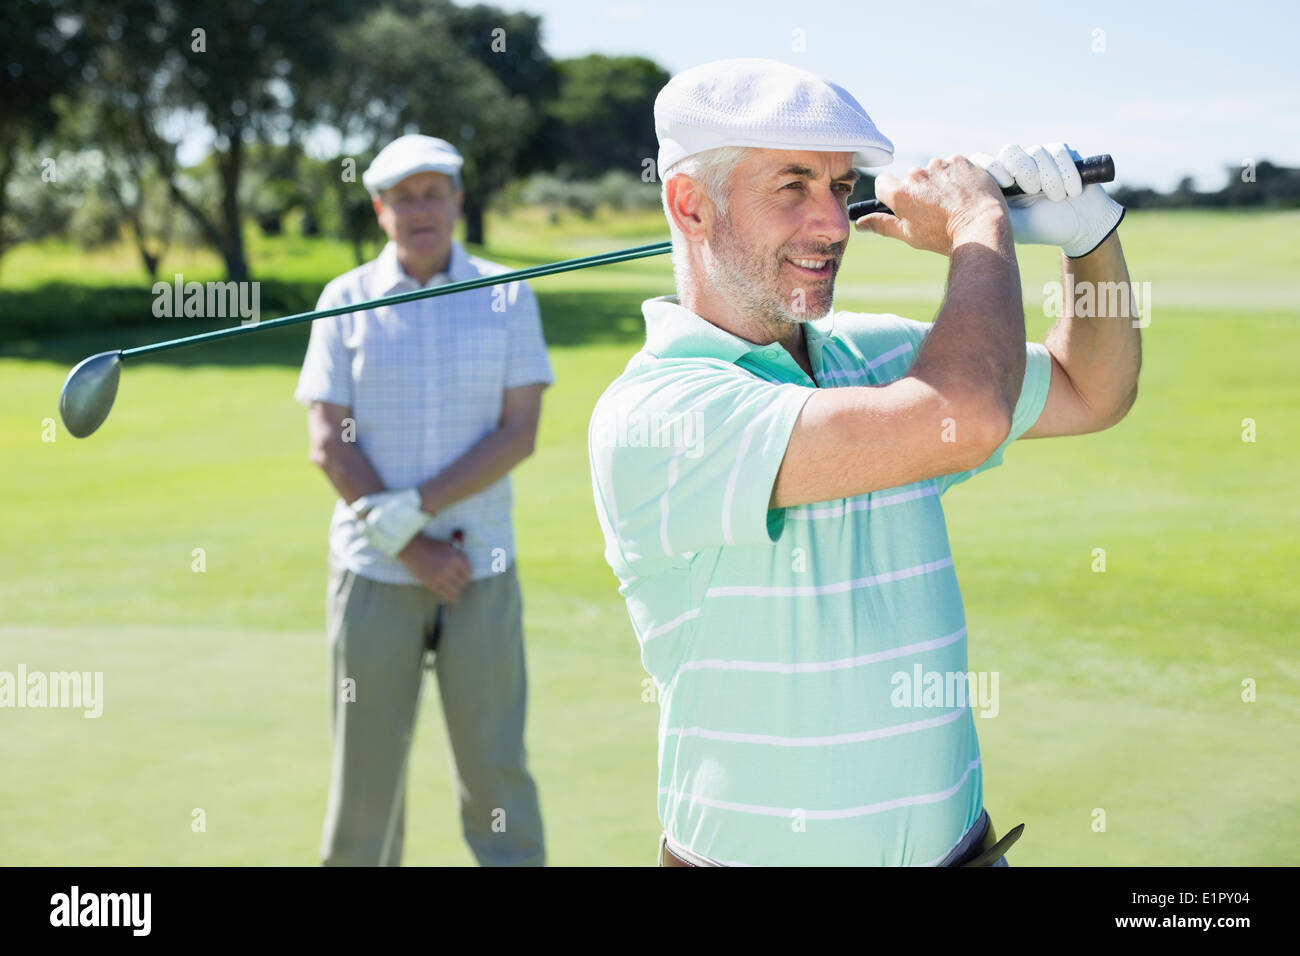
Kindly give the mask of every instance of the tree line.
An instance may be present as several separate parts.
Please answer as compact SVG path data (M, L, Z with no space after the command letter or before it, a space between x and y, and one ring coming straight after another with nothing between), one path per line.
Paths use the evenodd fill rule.
M486 5L459 7L447 0L272 0L11 0L0 13L0 255L16 242L60 233L88 243L113 240L125 229L151 277L169 242L178 234L195 238L219 252L230 280L250 278L242 231L247 220L275 233L289 210L300 210L304 231L348 236L360 258L362 240L376 228L359 176L379 148L404 132L421 132L450 140L464 156L466 240L483 242L485 209L506 186L536 172L577 181L619 172L615 193L640 186L644 202L659 201L643 163L657 152L652 116L653 99L670 75L647 58L590 56L556 61L542 47L540 17ZM184 167L179 153L187 138L206 137L207 157Z
M1300 208L1300 169L1284 167L1265 160L1244 160L1241 168L1227 167L1227 184L1215 192L1196 191L1192 177L1183 177L1171 193L1162 193L1150 188L1121 188L1111 191L1116 201L1130 208L1222 208L1229 207L1262 208Z
M564 205L588 214L600 201L658 206L652 106L669 74L647 58L593 56L557 61L542 46L540 17L483 4L464 7L440 0L9 0L0 9L0 257L14 243L62 234L88 245L129 237L151 279L169 244L177 238L204 243L220 254L229 280L251 277L243 237L246 222L274 234L295 211L305 232L349 238L360 263L365 242L379 235L359 176L378 149L400 134L417 131L449 139L464 155L466 239L484 241L484 212L493 201L522 199ZM1300 172L1263 161L1230 171L1229 184L1217 193L1197 193L1189 177L1168 195L1148 189L1115 189L1116 198L1130 208L1300 205ZM180 147L198 137L208 149L200 163L183 166ZM871 177L862 177L853 199L871 197Z

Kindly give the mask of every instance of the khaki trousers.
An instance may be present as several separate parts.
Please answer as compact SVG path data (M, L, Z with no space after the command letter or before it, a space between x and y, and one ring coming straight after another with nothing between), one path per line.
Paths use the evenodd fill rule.
M440 599L422 586L384 584L348 572L331 554L327 607L327 637L330 660L333 732L331 782L320 850L323 865L400 865L404 832L407 765L421 696L425 640L433 626ZM446 607L435 669L450 744L451 768L464 838L480 865L544 865L544 844L537 790L526 766L524 739L526 683L521 596L515 564L508 571L468 583L457 602Z

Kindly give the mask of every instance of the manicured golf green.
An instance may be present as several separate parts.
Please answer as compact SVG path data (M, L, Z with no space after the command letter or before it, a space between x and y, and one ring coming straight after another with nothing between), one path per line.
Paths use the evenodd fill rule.
M1135 281L1151 281L1140 398L1125 422L1101 435L1016 443L1003 466L957 487L943 498L969 623L970 668L999 672L999 714L979 719L986 804L998 826L1028 825L1009 861L1016 864L1299 864L1300 528L1300 319L1292 284L1300 272L1299 213L1131 213L1120 231ZM78 710L0 708L0 865L315 864L325 804L330 749L323 616L327 522L334 494L307 456L304 412L291 400L307 328L244 338L125 367L115 409L98 434L79 442L51 424L62 379L81 356L210 328L150 316L148 286L126 249L90 254L61 246L17 247L0 262L0 670L103 672L103 715L89 720ZM515 472L515 507L530 667L528 750L542 801L551 864L651 865L655 859L656 713L592 507L585 435L594 400L641 344L640 300L672 291L670 260L664 257L536 280L558 383L546 393L538 452ZM943 293L944 260L875 237L855 235L837 289L837 307L931 319ZM430 684L412 757L405 858L407 865L472 863L459 831L436 692ZM628 221L490 223L487 257L518 266L620 248L667 237L652 215ZM279 283L287 311L354 263L341 243L259 239L251 256L259 277ZM143 303L136 326L56 336L12 335L11 309L133 301ZM1030 337L1044 337L1043 284L1058 279L1053 251L1029 247L1021 256ZM210 256L165 262L161 277L220 278Z

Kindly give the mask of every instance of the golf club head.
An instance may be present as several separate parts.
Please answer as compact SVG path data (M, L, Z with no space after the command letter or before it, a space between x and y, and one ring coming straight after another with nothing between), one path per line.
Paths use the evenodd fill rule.
M110 412L114 402L119 382L121 362L120 351L115 350L94 355L85 359L72 369L65 382L60 395L59 408L64 425L70 434L78 438L85 438L98 429Z

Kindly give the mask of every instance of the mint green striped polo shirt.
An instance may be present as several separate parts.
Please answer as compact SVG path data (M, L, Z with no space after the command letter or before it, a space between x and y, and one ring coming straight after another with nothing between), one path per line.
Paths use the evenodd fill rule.
M813 388L886 384L905 375L931 326L894 315L839 312L805 326L814 382L779 344L755 345L724 331L664 296L644 302L647 342L599 399L590 421L589 444L594 498L606 548L660 703L658 812L668 839L682 848L727 865L925 865L939 862L979 818L982 806L980 754L971 705L951 695L904 700L896 675L966 673L966 621L939 496L951 486L1000 463L1007 445L1033 425L1046 400L1052 364L1044 345L1028 343L1026 373L1008 438L985 463L969 471L866 494L784 509L768 509L771 490L797 416Z

